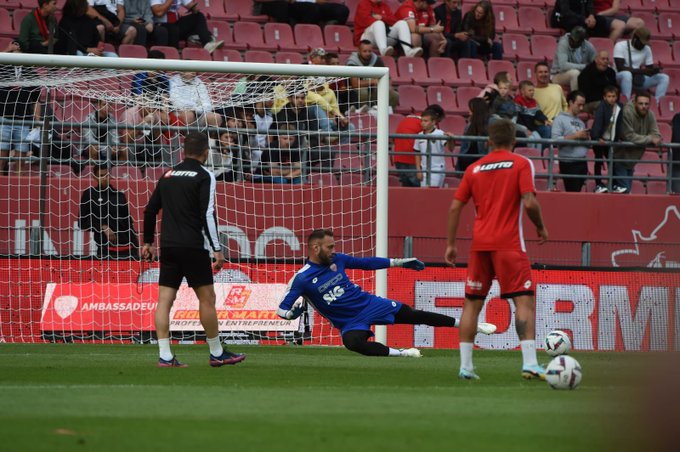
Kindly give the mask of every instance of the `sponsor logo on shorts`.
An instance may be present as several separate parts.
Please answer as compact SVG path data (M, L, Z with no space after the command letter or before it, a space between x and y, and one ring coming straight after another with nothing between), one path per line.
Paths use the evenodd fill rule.
M482 288L482 283L479 281L475 281L468 279L467 278L466 285L468 288L475 290L481 290Z
M166 178L173 177L195 177L198 173L195 171L186 171L170 170L164 174L165 179Z
M392 303L391 303L393 307L396 307L397 306L396 302L392 301Z
M504 161L500 162L489 163L480 165L474 167L473 173L491 171L502 169L511 169L515 163L512 161Z
M527 280L526 282L525 280L524 287L525 289L529 289L531 287L532 283L532 281L531 280Z

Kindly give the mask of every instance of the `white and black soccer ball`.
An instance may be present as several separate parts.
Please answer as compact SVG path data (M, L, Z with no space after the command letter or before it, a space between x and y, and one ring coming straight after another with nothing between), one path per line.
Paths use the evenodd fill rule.
M571 341L568 335L563 331L559 330L555 330L550 332L546 335L545 342L545 349L547 353L551 356L558 356L570 353L571 347Z
M582 377L582 371L579 363L571 356L562 355L554 358L547 366L545 374L545 379L550 386L554 389L574 389L580 384Z

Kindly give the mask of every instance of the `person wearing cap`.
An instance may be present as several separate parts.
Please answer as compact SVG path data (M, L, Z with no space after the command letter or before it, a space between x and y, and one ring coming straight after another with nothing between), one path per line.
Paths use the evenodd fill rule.
M590 63L595 59L596 53L594 46L586 39L587 35L585 28L580 26L575 26L571 31L560 38L557 46L553 63L551 70L552 74L552 81L557 84L569 87L570 91L578 89L578 77L581 71Z
M660 72L660 68L654 65L652 50L648 44L651 38L651 31L646 27L636 28L630 40L619 41L614 47L613 55L617 72L616 79L623 95L630 100L633 89L640 90L647 90L656 86L655 95L657 102L666 94L669 83L669 76Z
M397 10L395 14L398 19L407 21L411 34L411 41L414 46L423 48L429 57L437 57L442 55L446 49L447 41L443 34L444 28L442 24L436 22L435 15L432 6L436 0L406 0Z
M325 59L326 55L326 51L322 48L316 48L311 51L309 55L308 64L315 65L325 65L326 63Z

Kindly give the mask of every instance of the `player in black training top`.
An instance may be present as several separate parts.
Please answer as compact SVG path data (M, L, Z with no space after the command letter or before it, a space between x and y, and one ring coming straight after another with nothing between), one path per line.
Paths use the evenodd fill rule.
M203 166L209 155L208 137L205 133L191 132L186 136L184 144L184 161L165 173L158 182L144 213L144 243L141 257L151 262L157 254L153 245L157 213L162 209L161 224L159 294L155 317L156 330L160 352L158 367L187 367L176 359L170 348L169 331L169 319L170 311L183 277L194 290L200 303L200 321L204 328L210 350L209 364L214 367L242 362L246 355L232 353L221 346L218 335L218 322L215 307L216 297L214 289L212 266L207 243L214 253L216 271L223 266L225 259L218 240L215 207L215 193L216 181L214 175Z

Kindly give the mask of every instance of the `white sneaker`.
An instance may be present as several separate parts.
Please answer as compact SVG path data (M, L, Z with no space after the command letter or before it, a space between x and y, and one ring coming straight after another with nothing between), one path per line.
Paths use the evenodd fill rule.
M401 356L404 357L409 357L418 358L422 357L420 350L416 348L410 348L408 349L400 349Z
M619 186L615 186L612 188L612 192L615 193L627 193L627 189L625 187Z
M387 46L386 48L381 51L381 55L384 56L392 56L394 52L394 48L391 46Z
M420 57L423 53L423 49L420 47L413 47L405 52L406 56L409 57Z
M223 46L224 42L224 40L220 40L218 41L212 41L205 44L204 47L209 53L213 53L216 49L218 49Z
M195 34L187 37L187 42L189 42L200 45L201 43L199 35Z
M360 107L360 108L355 111L360 114L361 114L366 112L370 110L371 107L367 104L365 104Z
M497 329L496 325L490 323L480 322L479 324L478 322L477 332L489 335L493 334L496 330Z
M607 187L602 185L598 185L595 190L595 193L608 193L608 189Z

